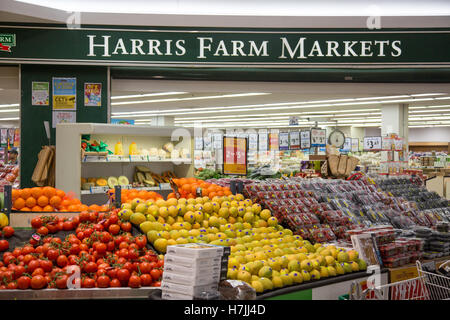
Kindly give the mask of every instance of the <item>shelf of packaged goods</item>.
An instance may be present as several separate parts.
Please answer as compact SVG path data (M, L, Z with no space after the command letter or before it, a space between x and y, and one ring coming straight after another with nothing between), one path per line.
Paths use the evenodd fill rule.
M176 165L181 164L191 164L192 160L190 159L160 159L150 160L152 159L144 160L133 160L133 161L129 159L117 160L113 160L113 161L105 159L106 160L88 160L90 161L82 160L81 162L82 164L97 163L172 163Z

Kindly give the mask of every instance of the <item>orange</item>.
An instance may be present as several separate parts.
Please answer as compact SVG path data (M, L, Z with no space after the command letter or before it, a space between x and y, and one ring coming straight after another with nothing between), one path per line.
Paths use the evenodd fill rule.
M224 192L222 191L220 191L216 193L218 194L216 195L220 196L224 196Z
M191 193L190 192L186 198L189 199L193 198L193 199L197 198Z
M202 188L202 196L208 196L209 192L208 193L208 189L204 188Z
M186 178L182 178L178 180L180 181L179 182L180 186L183 186L184 184L188 184L188 180Z
M145 200L149 199L148 198L148 194L147 191L142 191L138 192L138 198Z
M63 207L67 207L71 204L69 200L68 199L64 199L63 201L62 199L60 206Z
M55 211L53 207L49 205L46 205L42 210L42 211L49 212Z
M189 192L191 192L191 185L189 184L184 184L181 189L184 191Z
M83 204L79 206L80 211L87 211L89 208L87 205Z
M217 196L217 193L213 191L214 192L210 192L208 196L210 199L211 199L216 196Z
M36 199L34 197L30 197L26 199L25 202L25 203L28 208L33 208L36 204Z
M70 200L70 204L73 205L80 205L81 203L81 201L79 200L80 199L74 198Z
M171 180L178 186L179 184L179 179L175 178Z
M58 207L61 203L62 200L61 199L59 196L55 195L56 196L51 197L49 201L49 204L54 207Z
M191 192L192 194L196 194L197 188L200 187L196 184L192 184L191 187Z
M176 198L175 194L172 192L173 193L169 193L167 197L167 199Z
M187 179L189 184L194 184L198 181L197 180L196 178L191 178L193 177Z
M109 209L108 205L104 204L106 205L102 205L101 207L101 211L107 211Z
M35 188L31 188L31 193L33 198L37 199L41 196L43 195L43 191L41 187L33 187Z
M44 196L39 197L37 201L37 203L39 206L44 207L48 205L48 201L49 201L47 197L43 195Z
M62 190L56 189L56 195L60 197L62 200L65 196L65 192Z
M224 193L225 196L228 196L232 194L233 193L229 190L225 190Z
M89 210L95 211L99 211L100 209L100 207L98 205L94 204L89 206Z
M13 206L15 209L20 210L26 206L26 203L24 199L23 198L19 198L14 201Z
M42 211L42 207L35 205L37 206L35 206L30 210L34 212L38 212Z
M52 187L51 187L47 186L49 187L44 187L42 191L43 191L43 195L47 197L49 199L54 196L56 195L56 189Z
M21 190L19 189L12 189L12 201L14 201L19 198L21 197Z
M137 191L133 191L128 194L128 199L131 200L138 198L138 193Z
M31 211L30 208L26 207L22 207L24 208L20 209L20 211Z
M21 197L21 198L25 200L30 197L31 197L31 189L29 188L24 188L23 190L22 188Z

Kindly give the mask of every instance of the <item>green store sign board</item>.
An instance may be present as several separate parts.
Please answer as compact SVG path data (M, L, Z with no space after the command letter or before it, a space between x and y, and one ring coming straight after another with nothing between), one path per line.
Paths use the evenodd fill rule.
M142 29L95 27L85 27L78 29L70 29L60 26L16 26L0 25L0 61L31 63L43 63L50 62L79 64L152 66L159 65L253 66L280 67L361 65L419 65L424 66L450 64L450 30L340 30L290 30L285 31L256 29L241 30L233 29L218 29L210 30L186 28L168 29Z

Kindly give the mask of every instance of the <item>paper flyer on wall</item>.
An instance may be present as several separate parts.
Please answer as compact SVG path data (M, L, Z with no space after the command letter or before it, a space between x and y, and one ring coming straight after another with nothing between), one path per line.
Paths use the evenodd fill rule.
M53 110L76 110L76 78L53 78Z
M101 105L101 98L102 84L100 83L85 83L84 86L84 105L87 106L95 106L100 107Z
M49 106L49 82L34 82L33 80L32 85L32 105L35 106Z
M52 127L56 129L56 125L62 123L76 123L76 112L70 111L67 112L63 111L53 111L52 123Z

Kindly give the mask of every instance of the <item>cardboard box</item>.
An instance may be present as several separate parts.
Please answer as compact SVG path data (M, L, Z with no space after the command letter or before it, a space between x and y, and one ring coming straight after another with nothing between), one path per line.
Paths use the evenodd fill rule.
M198 259L194 257L187 257L175 255L167 253L166 253L164 257L164 262L167 263L171 263L179 265L190 268L198 268L199 266L220 267L221 265L222 259L221 257L217 257L202 259Z
M202 285L206 285L216 283L218 283L220 279L220 274L202 274L198 275L194 274L180 274L172 272L164 271L162 281L165 281L190 286Z
M170 254L188 257L199 258L199 259L204 258L222 257L224 250L224 246L216 246L207 244L191 243L186 244L174 245L167 246L167 253L165 254Z
M164 292L168 291L192 296L198 296L202 294L204 292L212 294L214 294L218 292L218 283L196 286L190 286L177 283L175 283L167 281L163 281L161 284L161 288Z

